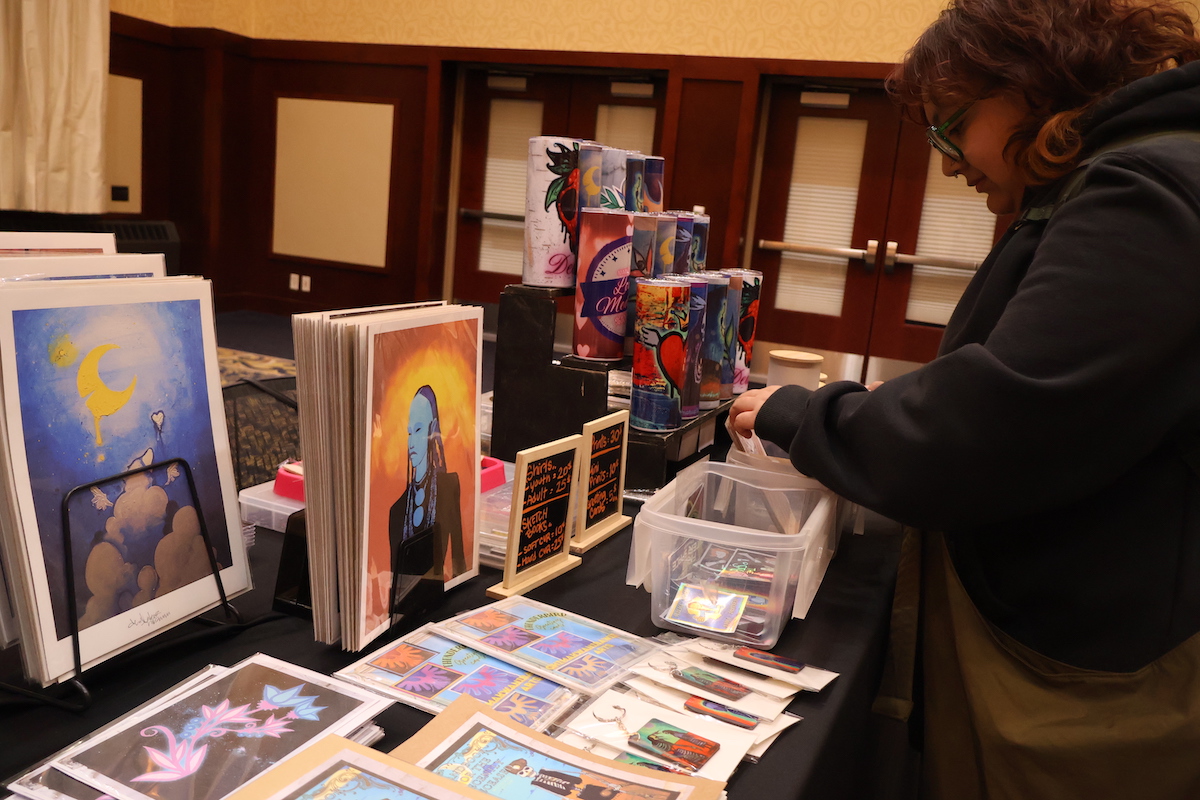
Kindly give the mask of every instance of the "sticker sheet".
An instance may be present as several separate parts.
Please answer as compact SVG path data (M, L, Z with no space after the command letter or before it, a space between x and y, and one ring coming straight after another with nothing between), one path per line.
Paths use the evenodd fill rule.
M485 703L515 722L539 730L549 723L557 712L577 699L579 695L566 687L471 647L440 635L432 625L427 625L340 671L334 676L356 682L435 714L463 694Z
M163 705L154 706L72 750L52 763L59 769L118 798L128 800L220 800L247 781L328 733L349 734L392 702L366 690L266 656L256 655L238 664L221 677Z
M442 628L451 636L471 643L488 652L496 654L578 690L593 693L609 686L620 678L630 664L643 658L657 648L641 638L578 615L518 596L459 616L445 623Z

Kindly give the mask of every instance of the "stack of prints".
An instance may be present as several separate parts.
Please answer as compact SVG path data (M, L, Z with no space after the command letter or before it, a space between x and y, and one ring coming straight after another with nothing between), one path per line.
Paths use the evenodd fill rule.
M219 384L210 282L196 277L164 277L163 256L101 253L67 255L73 248L47 246L54 254L35 256L6 237L0 266L0 524L5 588L0 595L0 635L7 643L19 637L27 677L46 686L75 675L75 641L84 670L220 603L215 571L230 598L251 588ZM210 538L211 549L203 542L202 523Z
M220 800L281 762L307 750L329 734L354 737L391 701L346 683L264 655L255 655L229 668L212 666L64 751L38 769L16 780L8 789L33 800L92 800L104 795L121 800Z
M479 418L482 312L479 308L428 303L296 315L293 319L302 450L305 455L307 536L315 638L356 652L433 597L477 574L480 452Z

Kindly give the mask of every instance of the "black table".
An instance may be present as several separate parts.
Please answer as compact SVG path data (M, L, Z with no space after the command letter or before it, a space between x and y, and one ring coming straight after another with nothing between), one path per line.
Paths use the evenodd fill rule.
M900 540L896 524L870 516L866 535L845 534L806 619L790 622L774 650L841 674L820 693L800 693L788 709L805 719L783 733L757 765L743 765L728 783L730 799L857 797L874 793L878 766L869 747L874 721L869 711L881 667ZM94 700L86 712L77 713L0 696L0 776L16 777L38 762L211 663L229 665L258 651L324 673L332 673L362 656L314 642L309 620L270 611L282 534L259 529L257 544L250 551L257 589L233 601L247 624L213 627L192 621L83 674ZM627 529L586 554L582 566L529 593L531 597L646 637L661 632L651 623L648 593L624 584L631 532ZM484 567L480 576L448 592L435 610L384 639L393 638L427 621L438 620L489 603L484 590L501 579L499 571ZM386 735L375 747L386 752L407 739L431 718L425 712L397 703L376 718ZM19 682L20 667L13 648L0 654L0 681Z

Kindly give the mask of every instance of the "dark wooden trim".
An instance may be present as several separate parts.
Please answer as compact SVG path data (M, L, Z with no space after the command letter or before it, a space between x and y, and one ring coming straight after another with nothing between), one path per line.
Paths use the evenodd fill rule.
M174 28L150 21L110 11L110 36L123 36L161 45L170 46L174 44Z
M459 211L448 207L457 69L468 67L532 75L542 87L558 86L565 80L649 78L660 88L653 100L623 102L658 106L654 151L667 159L666 200L673 208L719 192L726 207L714 221L719 248L710 248L711 266L731 266L740 263L764 80L878 84L892 71L893 64L703 56L351 43L256 39L212 28L175 28L113 12L111 18L113 72L144 79L146 96L142 213L128 217L175 219L189 269L213 276L222 303L241 302L265 309L299 311L341 302L365 304L381 300L420 299L441 296L449 215ZM260 106L279 96L389 102L396 106L386 266L380 268L270 253L276 109ZM684 117L696 121L705 99L718 96L731 107L719 109L723 152L718 174L700 179L692 173L698 166L678 161L712 152L704 130L685 126ZM492 299L513 276L473 272L462 285L464 251L478 245L478 222L462 220L458 227L455 290L470 288L468 299ZM549 119L547 133L589 135L597 96L583 95L562 118ZM286 273L297 267L315 275L312 295L286 292ZM479 144L464 134L463 158L480 158ZM401 69L394 96L386 89L388 69ZM400 136L401 102L407 128ZM736 95L725 83L741 86Z

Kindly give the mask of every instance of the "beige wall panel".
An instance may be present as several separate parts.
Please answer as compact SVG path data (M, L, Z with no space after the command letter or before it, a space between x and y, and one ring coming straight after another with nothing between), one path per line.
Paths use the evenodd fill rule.
M111 10L168 24L221 28L255 38L546 50L577 50L584 41L589 51L873 62L896 62L944 6L946 0L693 0L683 15L679 3L668 0L611 3L603 7L604 25L596 25L592 16L572 14L557 0L524 0L516 4L492 0L184 0L111 0Z
M387 224L394 108L392 104L286 98L278 99L273 253L383 268L386 264Z
M142 213L142 80L109 74L108 79L108 93L106 113L105 146L106 171L105 176L107 211L122 213ZM111 186L124 186L128 188L128 201L113 201Z

